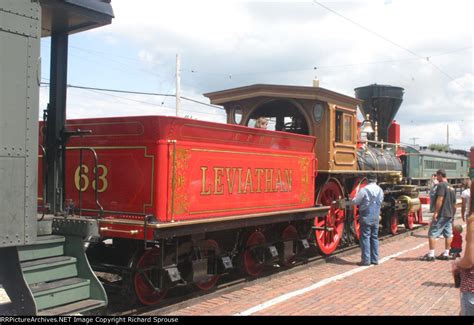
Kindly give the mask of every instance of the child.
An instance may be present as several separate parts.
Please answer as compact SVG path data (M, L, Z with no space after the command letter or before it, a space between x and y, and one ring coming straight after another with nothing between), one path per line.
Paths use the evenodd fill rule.
M256 120L255 127L256 128L267 129L268 123L268 119L264 117L260 117Z
M458 225L453 226L453 239L451 243L450 254L452 258L460 257L460 254L462 250L462 238L461 234L463 230L463 229L462 225L458 224Z

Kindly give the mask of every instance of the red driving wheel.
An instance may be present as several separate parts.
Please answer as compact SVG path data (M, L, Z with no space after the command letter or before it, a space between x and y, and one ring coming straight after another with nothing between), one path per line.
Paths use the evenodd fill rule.
M405 222L405 228L411 230L414 228L415 219L416 217L416 213L414 212L409 212L406 217Z
M243 259L244 269L246 273L252 276L258 276L262 272L264 268L264 264L257 260L252 250L255 246L259 246L265 244L266 240L264 234L260 231L254 231L248 238L246 243L246 247L243 254Z
M156 277L158 271L157 267L160 256L160 251L157 247L152 249L145 251L139 259L133 279L136 296L143 305L153 305L158 303L165 297L167 290L156 289L149 283L154 283L153 278Z
M360 226L359 213L359 209L357 205L353 206L354 215L353 222L353 226L354 234L358 242L360 239ZM351 199L355 198L362 188L363 189L368 183L365 177L362 179L357 179L355 183L353 188L350 194Z
M328 255L334 252L338 245L341 239L343 230L345 214L344 210L338 207L332 206L332 202L338 200L344 195L341 187L337 181L332 179L326 182L318 194L317 200L317 204L321 204L325 206L331 206L331 207L327 215L322 217L316 217L314 223L317 228L315 232L316 243L320 252L323 254Z

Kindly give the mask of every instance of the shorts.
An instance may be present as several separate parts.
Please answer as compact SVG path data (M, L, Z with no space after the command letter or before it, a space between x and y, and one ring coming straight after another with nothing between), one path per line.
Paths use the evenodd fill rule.
M453 237L452 230L452 223L451 218L442 217L438 217L435 223L432 222L428 231L428 237L432 238L436 238L443 234L444 238L446 238Z
M461 290L461 316L474 316L474 293L468 292L462 292Z

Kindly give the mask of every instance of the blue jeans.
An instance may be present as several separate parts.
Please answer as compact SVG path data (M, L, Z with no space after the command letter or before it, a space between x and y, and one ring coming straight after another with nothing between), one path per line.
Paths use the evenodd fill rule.
M461 316L474 316L474 293L466 292L462 292L461 290Z
M365 264L377 264L379 256L379 250L378 231L379 225L378 221L373 224L368 224L361 219L360 225L361 237L360 236L361 258L361 262Z

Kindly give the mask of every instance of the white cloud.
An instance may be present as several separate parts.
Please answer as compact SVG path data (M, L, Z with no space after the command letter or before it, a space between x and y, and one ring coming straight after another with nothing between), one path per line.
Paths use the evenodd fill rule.
M404 101L396 119L402 124L402 139L408 143L412 137L419 137L418 142L425 144L445 142L446 123L450 124L454 146L466 148L473 144L473 44L472 15L474 4L472 0L432 1L428 0L326 1L320 3L341 15L329 11L312 1L239 1L113 0L115 17L112 25L90 32L87 37L99 40L114 47L122 46L123 50L137 59L137 67L133 70L129 63L115 66L123 71L130 71L126 75L137 89L148 89L151 83L156 92L174 93L175 54L180 52L182 71L181 77L183 95L207 102L202 93L256 83L309 85L316 74L323 87L353 96L353 88L373 83L401 86L405 89ZM93 113L125 115L140 111L157 110L156 106L140 103L151 101L159 107L162 99L143 96L132 96L136 102L94 94L93 101L97 110L88 110L80 100L71 99L69 103L77 103L77 111L71 114L89 116ZM215 120L214 108L183 102L183 106L199 118ZM115 63L109 61L101 67L101 72ZM149 79L150 72L159 75L160 80ZM166 105L174 107L174 99L166 99ZM219 121L224 121L221 110L217 115ZM147 79L139 76L148 71ZM118 78L110 77L111 85Z

